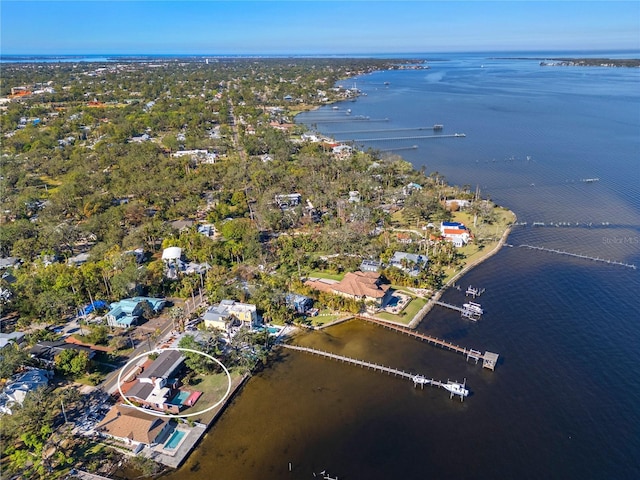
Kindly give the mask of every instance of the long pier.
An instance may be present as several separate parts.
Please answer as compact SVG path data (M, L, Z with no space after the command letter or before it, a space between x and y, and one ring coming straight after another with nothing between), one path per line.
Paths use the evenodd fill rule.
M355 130L335 132L341 134L370 133L396 132L405 131L413 131L434 130L438 130L438 128L433 126L425 126L421 127L396 128L383 129L361 130Z
M429 335L417 332L411 329L369 317L361 316L357 316L356 318L405 334L409 336L460 354L464 355L467 361L471 358L477 362L482 359L484 368L487 368L493 371L497 362L499 355L488 351L484 353L475 349L463 347Z
M417 145L413 145L411 146L404 147L400 147L385 149L379 149L376 151L383 152L391 152L403 150L413 150L418 149L418 146Z
M635 264L628 264L623 262L606 259L602 258L579 254L564 251L560 250L523 244L517 246L520 247L524 247L529 249L548 252L578 258L614 265L622 266L628 268L635 269L637 268Z
M287 344L280 344L285 348L312 354L339 361L343 363L347 363L390 375L407 379L414 383L414 387L428 385L444 388L450 392L451 396L456 395L460 396L461 400L468 395L468 391L463 387L466 385L448 381L447 383L428 378L422 375L407 372L382 365L352 358L320 350L299 346ZM458 387L453 392L450 388L454 385Z
M336 123L359 122L386 122L390 121L389 118L384 118L374 119L367 117L361 117L355 116L351 117L347 116L339 119L308 119L305 123L315 124L320 123Z
M374 138L354 139L346 140L343 142L352 142L356 143L371 142L394 141L399 140L417 140L430 139L453 138L462 138L467 135L460 133L455 134L431 135L400 136L394 137L382 137Z

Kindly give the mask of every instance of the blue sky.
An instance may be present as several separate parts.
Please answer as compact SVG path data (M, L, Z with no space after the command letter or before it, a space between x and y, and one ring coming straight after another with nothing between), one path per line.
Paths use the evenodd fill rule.
M640 49L640 1L481 1L268 1L79 1L19 1L3 0L0 4L0 52L5 54L334 54L399 53L420 53L461 51L580 50Z

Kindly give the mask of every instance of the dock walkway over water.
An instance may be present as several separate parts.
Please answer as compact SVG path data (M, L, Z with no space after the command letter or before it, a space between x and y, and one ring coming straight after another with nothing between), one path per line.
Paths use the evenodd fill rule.
M464 389L464 384L459 384L456 382L449 382L445 383L419 375L385 366L332 353L311 348L287 344L281 344L282 347L289 349L312 354L339 361L343 363L347 363L390 375L407 379L413 381L415 388L419 385L424 389L424 385L429 385L443 388L450 392L451 396L456 395L460 396L461 400L468 395L468 390ZM452 385L459 386L452 392Z
M460 312L462 317L467 318L474 321L478 321L483 313L484 313L481 307L481 305L473 302L466 303L461 307L455 305L440 301L433 301L434 304Z
M358 316L356 318L399 332L418 339L464 355L467 361L471 358L478 362L481 358L483 361L483 367L494 371L499 355L499 354L487 351L483 355L481 351L470 348L463 347L429 335L417 332L407 327L403 327L370 317Z
M464 138L466 135L463 133L457 133L453 134L431 135L422 135L400 136L386 137L370 138L366 138L354 139L346 140L346 142L356 143L373 142L381 142L401 140L417 140L432 139L455 138Z

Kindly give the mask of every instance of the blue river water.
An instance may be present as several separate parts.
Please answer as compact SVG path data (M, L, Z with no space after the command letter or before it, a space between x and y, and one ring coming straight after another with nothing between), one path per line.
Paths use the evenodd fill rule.
M486 312L477 324L461 319L457 313L436 307L420 325L418 330L462 345L501 354L494 373L462 357L372 325L352 321L300 338L301 344L426 374L440 380L466 378L471 394L463 404L437 389L415 389L409 382L296 352L280 352L281 360L251 379L182 469L169 478L195 478L207 474L230 479L312 478L323 470L342 479L540 479L640 479L640 145L640 69L591 67L542 67L537 54L526 54L532 59L501 58L491 55L427 55L429 70L382 71L340 82L367 93L356 100L299 115L297 120L339 140L357 140L365 147L394 152L427 172L439 172L452 184L479 186L482 195L514 211L523 225L514 226L507 247L463 277L458 284L486 288L479 300ZM353 131L426 127L442 123L441 138L365 141L369 138L434 135L428 130L386 133L348 133ZM526 248L525 244L634 265L638 268ZM465 297L463 293L450 288L442 299L459 305Z

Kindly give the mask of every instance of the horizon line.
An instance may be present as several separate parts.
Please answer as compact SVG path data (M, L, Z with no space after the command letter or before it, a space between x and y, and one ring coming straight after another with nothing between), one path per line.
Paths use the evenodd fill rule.
M0 53L0 57L68 57L91 56L114 56L123 57L146 56L159 56L170 57L175 56L212 57L223 57L236 56L259 57L263 56L274 57L334 57L373 56L390 55L394 56L403 55L414 55L460 53L500 53L523 52L590 52L594 53L609 52L640 53L640 49L634 48L624 48L619 48L592 49L576 48L530 49L508 49L454 50L388 52L367 52L327 53L318 52L306 53L261 53L257 52L235 53L194 53L190 52L174 53L147 53L143 52L133 53L104 52L52 53Z

